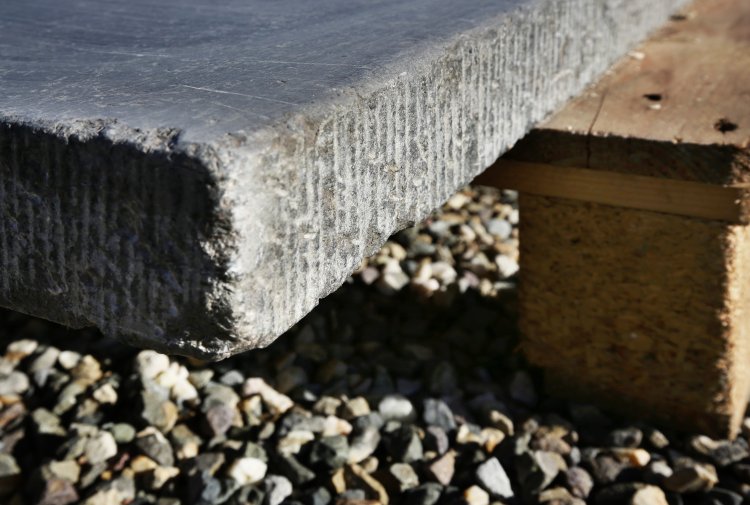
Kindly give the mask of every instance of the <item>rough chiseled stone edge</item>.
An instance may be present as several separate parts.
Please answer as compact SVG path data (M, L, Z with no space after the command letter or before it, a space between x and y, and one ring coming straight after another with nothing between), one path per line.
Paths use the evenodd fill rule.
M3 305L65 323L98 326L103 332L139 345L216 360L243 350L268 345L344 281L363 257L374 252L395 231L422 218L490 164L535 124L590 82L629 47L665 20L684 1L559 0L539 1L460 36L448 44L410 55L381 75L303 111L272 128L246 136L239 132L207 145L180 143L178 130L139 132L110 121L78 122L63 127L0 117L0 125L28 128L27 143L62 142L113 146L102 150L101 166L131 163L114 148L123 146L145 165L173 162L173 169L190 167L193 175L186 180L206 185L190 203L208 215L195 215L168 229L167 236L186 246L183 258L161 273L140 259L149 276L140 282L153 303L139 306L139 290L117 282L134 278L133 263L124 258L113 262L99 238L95 256L81 256L73 244L58 257L77 262L76 271L95 270L100 283L110 282L107 290L92 288L77 301L63 300L66 290L49 299L34 294L50 288L38 279L0 292ZM20 256L0 243L1 261L6 281L23 272ZM30 246L46 254L57 232L30 225ZM151 200L186 187L181 179L164 176ZM144 206L134 230L154 217L146 211L146 200L134 195L131 202ZM166 206L157 215L178 220L179 208ZM62 275L63 287L74 290L79 279ZM100 169L88 166L69 170L90 176ZM165 245L152 233L151 250L158 251ZM60 230L66 231L70 216L60 215ZM118 188L121 181L103 182L101 188ZM19 210L6 205L4 221ZM49 223L31 211L30 222ZM50 203L49 216L56 216L54 203ZM55 258L39 257L40 265ZM14 232L5 225L5 237ZM44 173L56 167L51 161ZM13 187L4 180L5 192ZM197 223L202 233L190 228Z

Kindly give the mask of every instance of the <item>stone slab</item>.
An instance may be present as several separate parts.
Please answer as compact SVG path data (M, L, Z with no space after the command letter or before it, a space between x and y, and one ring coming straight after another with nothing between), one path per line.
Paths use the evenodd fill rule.
M91 326L137 345L213 359L270 343L343 282L364 256L373 253L394 231L424 217L496 159L533 126L585 86L681 5L683 0L425 0L282 0L227 0L219 5L207 0L79 0L4 0L0 29L0 305L78 327Z

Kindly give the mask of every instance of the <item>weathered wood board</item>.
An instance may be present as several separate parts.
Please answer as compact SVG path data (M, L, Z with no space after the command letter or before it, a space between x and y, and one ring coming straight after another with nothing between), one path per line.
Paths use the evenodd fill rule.
M748 222L750 167L750 2L739 0L698 0L610 71L590 89L524 138L478 181L521 191L521 329L524 334L523 349L530 360L545 369L548 386L561 394L594 401L637 417L655 418L683 429L722 435L735 435L746 410L750 388L750 229Z

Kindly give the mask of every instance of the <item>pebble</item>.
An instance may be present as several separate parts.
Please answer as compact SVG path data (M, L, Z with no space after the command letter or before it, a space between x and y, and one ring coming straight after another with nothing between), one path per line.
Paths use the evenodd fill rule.
M383 270L380 276L376 282L376 285L380 291L386 294L393 294L399 291L409 284L410 280L409 276L404 272L401 269L400 265L395 261L389 263Z
M12 493L17 488L20 483L21 477L21 470L13 456L5 453L0 453L0 497Z
M642 441L643 437L642 431L640 429L633 427L629 427L612 431L608 436L607 445L615 447L634 448L639 447Z
M660 460L654 460L649 463L645 469L644 478L647 482L649 482L660 485L663 481L665 479L669 477L673 474L672 468L668 465L666 461Z
M311 492L306 495L305 505L329 505L331 502L331 494L326 487L321 486L316 488Z
M267 466L266 462L260 459L251 457L243 457L236 460L232 463L227 472L227 475L243 486L257 483L263 480L267 471Z
M506 436L504 432L500 430L493 428L483 428L480 433L480 437L484 440L484 447L487 453L493 453L496 448L505 440Z
M159 490L167 484L171 480L175 478L180 474L180 470L175 467L168 467L158 466L148 473L146 481L146 487L153 490Z
M494 497L501 498L512 498L514 494L509 478L501 464L496 458L492 457L477 467L476 472L476 477L479 484Z
M5 353L6 359L9 359L14 362L18 362L34 353L40 344L35 340L31 339L20 339L12 342L6 347Z
M81 470L79 464L73 460L66 460L64 461L51 461L42 467L42 473L45 477L63 479L73 483L78 482Z
M169 358L165 355L151 350L143 350L136 356L134 368L143 381L153 380L161 373L167 370L170 364Z
M502 431L505 435L510 436L514 436L514 424L512 420L506 415L499 411L493 409L489 412L488 417L490 422L492 426Z
M419 436L414 426L410 425L404 425L389 432L384 435L384 442L390 456L396 461L407 463L415 462L421 460L423 456L423 447Z
M448 405L444 401L437 399L429 398L424 400L423 407L423 421L429 426L437 426L448 432L455 429L456 425L453 413Z
M456 457L454 451L449 451L429 464L427 471L432 478L444 486L448 486L453 478L455 470L455 465Z
M612 454L616 456L621 461L629 463L632 467L639 468L643 468L650 462L651 456L649 452L640 448L625 448L617 447L611 450Z
M40 435L50 435L62 437L66 435L66 430L62 427L60 418L52 412L44 408L38 408L32 412L33 425L36 433Z
M413 467L409 464L403 463L394 463L389 468L389 473L396 479L400 491L411 489L419 485L419 478Z
M378 406L378 412L384 421L412 422L416 417L416 412L411 402L405 397L398 395L386 395L380 402Z
M291 495L293 490L292 483L285 477L278 475L268 475L264 480L264 488L266 493L265 502L266 505L280 505L287 497Z
M81 354L74 351L64 350L59 353L58 358L58 362L61 367L66 370L71 370L78 364L82 357Z
M88 463L94 465L104 462L113 457L117 454L117 444L112 434L107 431L98 431L87 439L85 443L84 454Z
M343 418L348 420L370 414L371 410L367 400L363 397L357 397L346 401L343 406L341 414Z
M36 485L32 493L33 498L31 502L35 505L68 505L76 503L80 503L80 497L73 484L69 480L53 477L44 480Z
M611 455L605 454L601 455L598 455L589 461L593 477L597 483L602 485L609 484L616 481L619 477L621 473L628 465Z
M135 444L144 454L163 466L173 466L174 462L174 458L172 448L167 440L161 432L151 426L136 434Z
M214 437L222 437L227 432L234 422L236 411L231 405L223 404L216 404L207 409L204 414L204 418L206 430L209 436ZM169 430L161 430L165 431Z
M663 491L658 487L652 485L648 485L639 489L635 492L630 500L629 505L669 505L666 497Z
M539 504L552 505L585 505L585 501L579 498L572 496L568 490L563 487L554 487L543 491L538 495L537 499Z
M155 427L164 433L169 432L176 423L178 419L178 409L175 404L156 391L150 390L146 390L141 393L142 408L141 417L147 424Z
M318 399L312 408L312 412L317 414L326 416L331 415L335 415L339 410L344 403L341 399L329 396L323 396Z
M135 437L136 432L135 428L131 425L127 423L116 423L112 425L107 429L113 436L115 441L119 444L126 444L131 442Z
M710 465L695 464L691 466L676 469L673 474L664 480L664 487L669 490L680 493L685 493L710 490L718 481L717 473L714 467Z
M424 448L435 452L438 454L444 454L449 449L450 443L447 435L443 429L437 426L428 426L425 431Z
M463 498L468 505L490 505L490 496L485 490L480 487L476 485L472 485L466 489L463 493Z
M27 370L33 374L40 372L48 371L54 367L58 359L60 353L59 349L50 346L35 358Z
M592 477L585 469L578 467L572 467L565 471L564 476L565 483L575 497L586 499L589 495L594 485Z
M704 435L699 435L691 438L690 443L690 447L697 453L710 459L712 463L720 467L728 466L733 463L738 462L750 456L750 452L747 441L742 438L738 438L733 441L724 440L716 441Z
M374 453L378 446L381 440L381 435L377 427L371 426L367 426L353 436L350 445L348 459L349 463L359 463Z
M516 274L519 270L519 266L517 262L508 256L499 255L495 257L495 261L500 277L504 279L511 277Z
M286 412L293 407L294 403L289 397L277 391L270 386L261 378L248 378L243 385L243 396L248 397L256 394L260 396L266 406L276 415L280 415Z
M117 393L114 387L110 384L105 384L95 390L92 395L95 400L102 404L116 404L118 399Z
M488 232L502 240L509 239L513 228L511 224L507 221L503 219L493 219L486 222L486 227Z
M321 466L325 468L334 470L343 467L349 459L349 446L347 438L341 435L324 437L315 441L311 446L309 458L311 465L316 466Z
M19 371L13 371L8 374L0 377L0 396L19 395L23 394L28 390L30 383L27 375Z
M669 446L669 441L667 437L659 429L651 428L648 433L647 436L648 443L655 449L664 449Z
M71 371L71 376L75 379L79 380L87 384L92 384L101 379L103 375L100 364L93 356L85 354Z

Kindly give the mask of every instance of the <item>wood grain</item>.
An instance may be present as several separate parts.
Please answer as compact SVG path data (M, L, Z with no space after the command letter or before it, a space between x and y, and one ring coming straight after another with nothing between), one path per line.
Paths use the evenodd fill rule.
M750 223L747 206L744 202L748 193L747 185L727 187L704 183L571 167L562 167L545 164L501 160L490 170L476 179L475 183L537 195L593 202L601 204L737 223Z
M682 13L603 76L596 84L535 130L506 156L516 160L548 163L722 184L750 182L750 3L746 0L700 0Z

